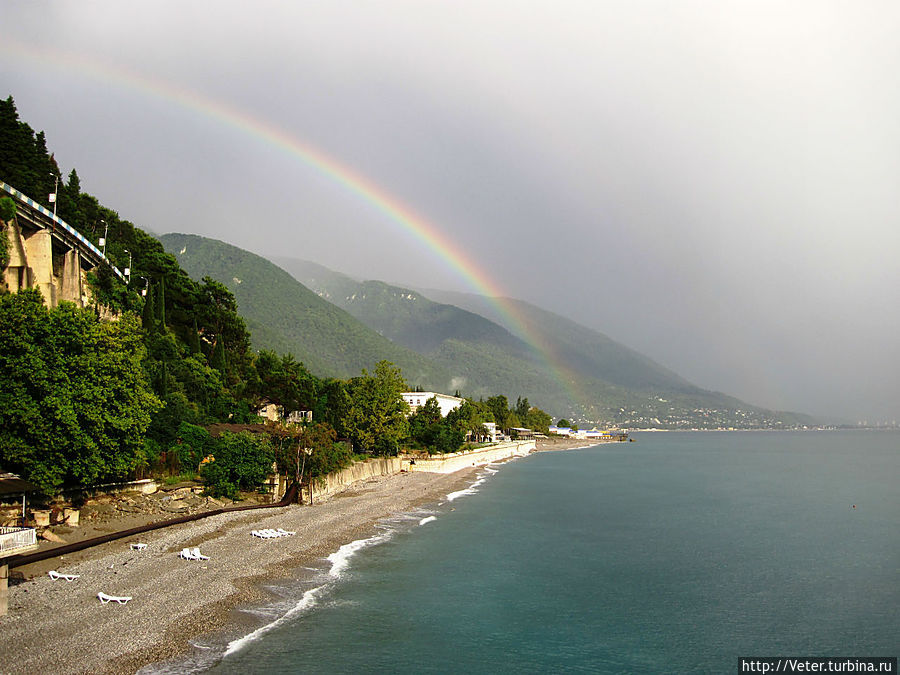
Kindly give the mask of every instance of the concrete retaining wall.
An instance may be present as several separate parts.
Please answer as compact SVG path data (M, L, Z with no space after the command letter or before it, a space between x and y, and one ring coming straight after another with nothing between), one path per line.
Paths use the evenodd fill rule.
M371 478L394 474L401 472L401 457L386 457L369 459L363 462L358 462L343 470L329 474L319 479L315 483L313 491L313 500L326 497L341 491L356 482ZM303 488L303 500L309 504L309 497L308 488Z
M494 462L506 460L518 456L523 456L535 450L536 445L534 440L523 441L505 442L482 449L436 456L425 459L418 459L404 458L402 468L411 471L420 471L438 473L451 473L472 466L482 466Z
M435 473L451 473L473 466L481 466L491 463L525 455L535 450L535 440L510 442L495 445L482 449L444 455L439 455L424 459L405 457L374 458L363 462L359 462L345 469L328 475L316 482L313 492L313 500L328 497L345 489L354 483L376 477L390 475L405 471L421 471ZM305 503L309 503L309 489L304 488L302 494Z

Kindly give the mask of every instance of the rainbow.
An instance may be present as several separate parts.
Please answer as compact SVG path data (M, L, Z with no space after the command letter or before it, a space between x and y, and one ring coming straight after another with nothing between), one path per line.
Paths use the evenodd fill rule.
M390 195L366 177L282 129L250 115L226 103L209 98L164 80L78 54L43 48L39 50L7 36L0 45L0 50L47 67L69 71L121 86L143 95L165 100L245 134L297 159L316 172L323 175L380 213L388 222L398 226L436 256L478 294L486 297L503 317L525 341L538 359L545 363L557 381L573 402L584 404L588 400L576 386L577 377L558 355L553 348L519 313L500 288L476 262L466 257L460 248L439 228Z

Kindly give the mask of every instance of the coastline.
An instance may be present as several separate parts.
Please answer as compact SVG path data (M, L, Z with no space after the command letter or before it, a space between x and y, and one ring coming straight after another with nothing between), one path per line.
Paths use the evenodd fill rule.
M189 655L192 640L249 623L237 610L272 602L274 593L266 588L283 581L296 581L300 568L317 568L344 545L371 537L378 532L377 524L387 518L446 501L449 494L471 489L483 467L470 467L448 474L418 472L397 474L360 481L313 506L294 505L278 509L227 513L103 544L94 548L16 568L10 580L8 614L0 619L0 651L4 656L0 672L6 674L39 672L124 674ZM541 439L536 451L575 449L592 445L573 439ZM281 527L297 535L266 540L251 536L250 530ZM199 547L211 560L198 562L179 559L178 553L185 547ZM99 603L97 592L134 598L125 605ZM49 579L48 570L81 575L72 582ZM149 546L142 552L132 551L130 544L141 541Z
M170 660L191 651L190 639L223 629L235 621L234 608L263 603L272 596L263 585L289 578L297 568L315 565L345 544L374 535L379 520L447 499L446 495L471 485L478 470L474 467L451 474L404 473L358 482L342 492L314 506L291 506L281 509L224 514L108 543L81 552L18 568L9 588L9 613L0 619L0 653L4 653L2 673L133 673L144 666ZM279 528L297 532L295 536L266 540L250 536L251 529ZM198 546L210 561L184 561L177 555L182 548ZM98 591L112 595L133 597L126 605L99 603ZM72 582L49 579L47 569L80 576ZM144 552L132 551L130 544L139 541L149 544Z

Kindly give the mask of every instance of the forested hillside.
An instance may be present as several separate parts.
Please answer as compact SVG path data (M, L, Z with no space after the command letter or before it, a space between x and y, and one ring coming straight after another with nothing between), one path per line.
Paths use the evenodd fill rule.
M410 416L400 393L410 387L407 380L438 388L450 378L424 356L392 343L311 292L269 262L228 245L199 238L179 239L178 252L194 267L206 264L240 294L240 306L260 335L253 339L239 311L239 302L226 285L207 275L195 281L159 241L84 191L75 168L63 179L43 135L20 120L12 97L0 102L0 179L52 209L48 194L57 190L56 214L104 251L118 268L131 267L125 284L103 264L87 274L93 305L84 309L66 301L51 309L37 289L11 293L0 283L0 472L11 471L35 483L46 496L65 486L80 486L150 474L202 477L211 493L236 497L241 489L256 489L275 465L292 476L303 470L307 481L351 462L355 453L385 455L405 450L452 451L481 434L484 420L514 425L526 422L545 430L551 418L521 398L513 409L502 394L484 402L469 401L443 419L430 404ZM273 405L282 419L295 410L312 411L312 423L263 425L258 410ZM6 243L16 221L16 204L6 196L0 200L0 242ZM214 437L206 427L226 422L238 428ZM315 364L316 375L297 359ZM271 347L254 352L253 342Z
M720 393L701 389L656 362L601 333L566 318L516 299L489 299L475 295L426 289L413 290L376 281L360 281L310 261L279 257L276 261L311 289L391 339L428 355L431 360L447 369L464 392L477 397L488 391L501 391L512 397L525 390L537 404L576 420L632 427L677 428L765 428L814 423L808 416L765 410ZM499 311L500 303L508 312ZM510 313L518 319L510 322Z
M447 372L431 363L428 358L388 339L338 307L315 294L282 269L266 259L223 242L194 235L166 234L159 237L166 250L174 254L182 268L196 278L210 277L224 284L235 297L241 316L247 321L256 347L289 352L320 376L350 377L364 368L371 369L379 360L386 359L400 366L409 381L427 388L443 390L449 386L450 377Z

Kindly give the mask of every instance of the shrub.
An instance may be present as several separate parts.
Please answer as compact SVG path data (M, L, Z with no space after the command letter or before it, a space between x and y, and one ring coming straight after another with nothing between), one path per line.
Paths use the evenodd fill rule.
M236 434L225 432L213 444L213 460L203 465L201 469L201 476L209 493L216 497L225 496L235 500L238 496L238 491L255 489L262 485L271 471L274 458L274 450L268 437L244 431Z

